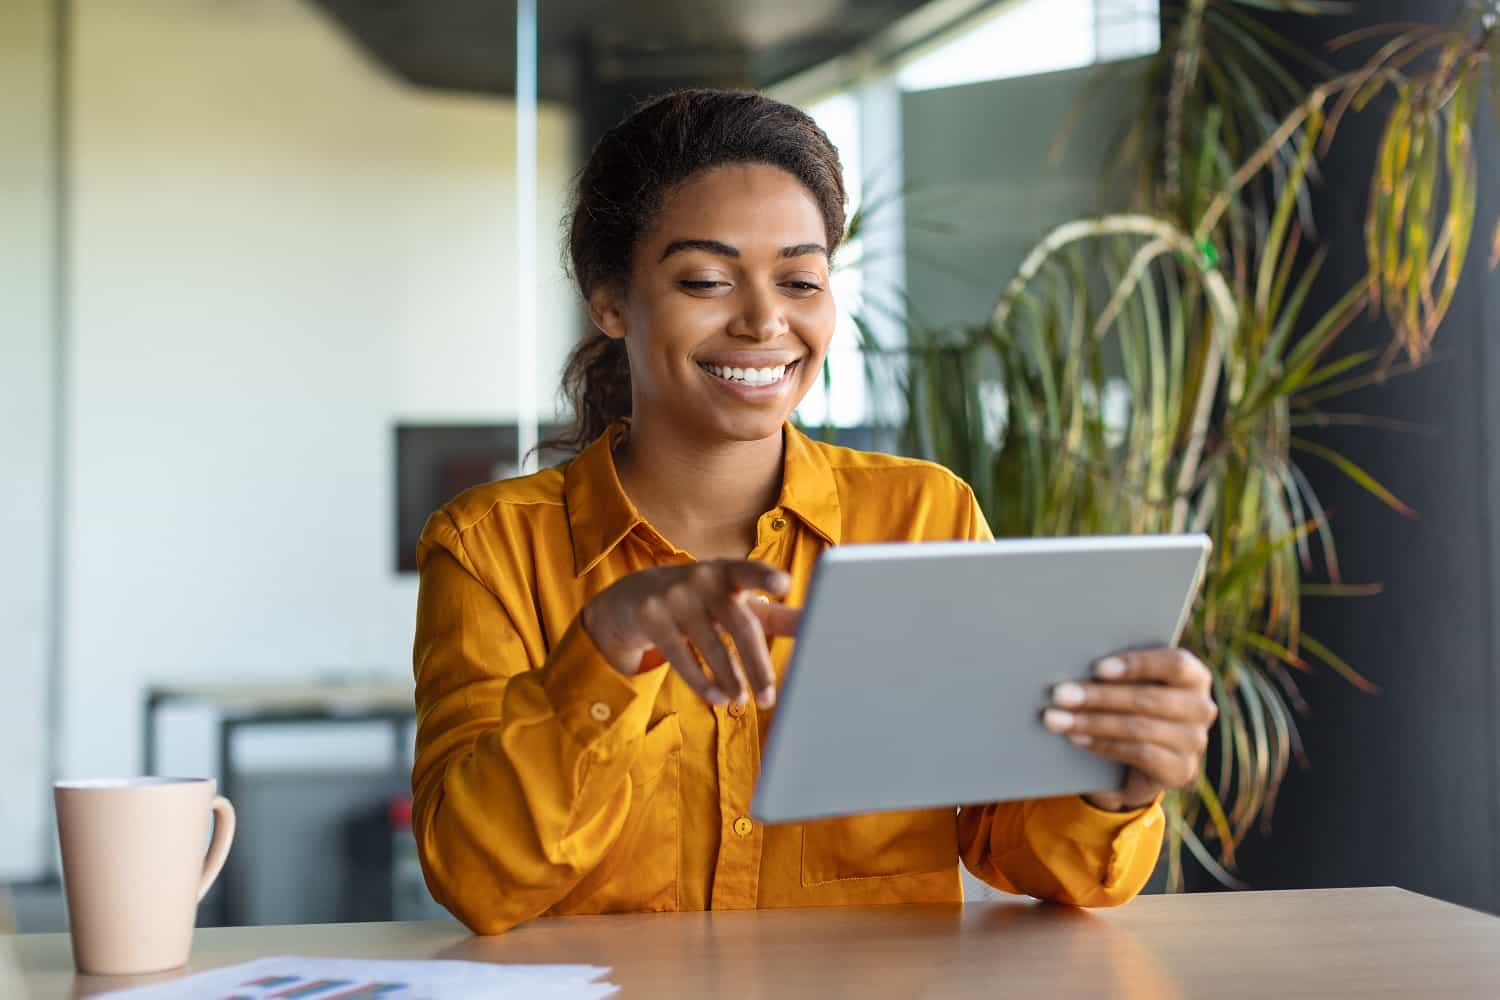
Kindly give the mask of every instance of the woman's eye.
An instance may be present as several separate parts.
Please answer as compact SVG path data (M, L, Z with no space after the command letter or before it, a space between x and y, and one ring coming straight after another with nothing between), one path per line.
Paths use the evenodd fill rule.
M683 280L679 282L680 286L686 289L697 290L712 290L721 287L727 287L728 283L716 280Z
M800 280L785 282L784 286L800 292L816 292L822 290L822 286L815 282Z

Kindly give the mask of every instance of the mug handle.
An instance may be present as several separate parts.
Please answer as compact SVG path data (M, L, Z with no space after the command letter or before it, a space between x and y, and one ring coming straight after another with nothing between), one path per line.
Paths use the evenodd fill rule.
M223 796L215 796L211 805L215 818L213 834L205 861L196 899L201 902L219 875L226 861L236 828L236 814L231 802Z

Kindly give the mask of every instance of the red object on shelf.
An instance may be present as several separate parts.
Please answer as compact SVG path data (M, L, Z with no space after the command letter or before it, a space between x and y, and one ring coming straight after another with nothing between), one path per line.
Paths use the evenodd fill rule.
M410 797L402 797L390 801L388 808L388 818L392 828L410 828L412 816L412 801Z

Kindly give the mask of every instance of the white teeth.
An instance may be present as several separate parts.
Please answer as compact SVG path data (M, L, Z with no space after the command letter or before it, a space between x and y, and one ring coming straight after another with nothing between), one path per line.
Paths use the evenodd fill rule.
M704 364L700 366L711 374L724 379L754 386L774 384L782 379L786 372L787 366L783 365L772 368L738 368Z

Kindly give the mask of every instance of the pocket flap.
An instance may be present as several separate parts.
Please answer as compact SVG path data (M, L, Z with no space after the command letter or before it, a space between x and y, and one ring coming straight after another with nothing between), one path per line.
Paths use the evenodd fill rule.
M814 822L803 825L802 880L808 886L852 878L876 878L922 874L957 866L957 809L945 809L869 814Z
M644 785L657 775L673 754L680 752L682 743L680 724L677 713L670 713L657 720L643 734L635 762L631 765L630 774L635 785Z

